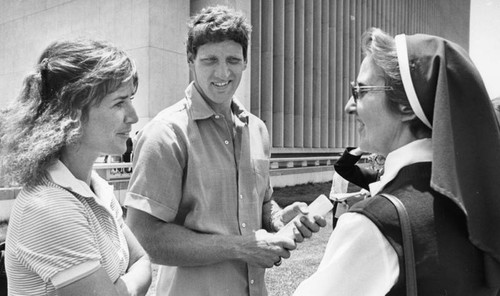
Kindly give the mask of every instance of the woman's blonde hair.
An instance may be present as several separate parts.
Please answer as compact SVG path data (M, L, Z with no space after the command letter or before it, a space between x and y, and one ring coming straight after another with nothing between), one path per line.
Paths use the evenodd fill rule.
M68 41L57 41L47 47L40 57L35 71L26 76L20 95L10 106L0 112L0 146L2 155L0 164L9 182L14 182L24 186L36 184L45 174L46 169L59 157L62 149L67 145L77 143L81 135L81 126L88 118L88 111L91 106L98 106L106 95L115 91L125 82L132 81L137 90L138 78L135 64L125 52L106 42L84 39Z

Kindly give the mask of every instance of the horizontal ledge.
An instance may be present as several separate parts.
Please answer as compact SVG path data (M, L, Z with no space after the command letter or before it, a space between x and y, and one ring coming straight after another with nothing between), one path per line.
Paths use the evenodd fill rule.
M303 161L330 160L336 160L340 157L338 156L319 156L315 157L290 157L276 158L272 158L271 157L270 162L278 162Z
M330 165L331 166L326 166L304 167L285 168L275 169L271 169L270 172L270 176L278 176L287 175L298 174L311 173L315 173L327 171L332 171L333 173L334 167Z
M95 163L93 166L94 169L97 170L109 169L124 168L132 168L133 165L132 162L120 162L116 163Z

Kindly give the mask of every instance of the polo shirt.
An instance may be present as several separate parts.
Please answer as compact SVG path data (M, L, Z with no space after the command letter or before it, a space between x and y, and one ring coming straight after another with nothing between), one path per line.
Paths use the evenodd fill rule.
M23 188L16 198L11 214L6 241L6 267L8 278L9 295L56 295L55 290L78 280L94 272L101 266L105 269L110 279L114 282L125 273L129 262L129 253L126 240L121 229L124 225L121 208L114 195L113 187L92 171L91 184L94 191L84 182L75 178L62 162L58 161L47 170L47 176L38 185L28 188Z
M269 175L269 160L270 152L268 132L264 123L260 119L246 111L234 97L231 105L233 118L226 118L209 107L191 82L185 92L185 98L161 112L142 129L137 136L134 154L134 165L125 202L126 206L138 209L168 223L175 223L200 233L226 235L240 235L251 234L262 227L262 217L263 205L271 200L272 190ZM159 270L157 289L159 295L266 295L264 279L264 268L249 265L242 261L233 260L210 265L189 267L161 266Z

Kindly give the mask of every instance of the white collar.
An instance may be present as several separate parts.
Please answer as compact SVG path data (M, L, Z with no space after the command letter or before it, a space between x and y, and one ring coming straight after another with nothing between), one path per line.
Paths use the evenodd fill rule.
M104 180L94 171L92 171L90 183L94 189L96 193L94 193L90 187L84 182L76 178L66 166L59 159L52 166L47 169L48 174L50 179L55 183L62 187L78 194L85 197L94 198L98 196L103 196L99 193L109 189L113 186L111 186Z
M432 148L432 140L429 138L416 140L397 149L388 154L385 161L384 170L384 174L381 176L380 181L374 182L369 185L371 196L374 196L382 190L389 182L393 180L402 168L409 165L420 162L432 162L433 157Z

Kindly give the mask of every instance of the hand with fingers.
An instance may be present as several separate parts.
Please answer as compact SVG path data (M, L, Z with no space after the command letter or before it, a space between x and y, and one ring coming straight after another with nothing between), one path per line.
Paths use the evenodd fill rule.
M238 251L241 259L249 264L261 267L268 268L272 267L273 265L280 266L282 258L290 258L290 250L295 250L296 245L293 239L277 236L262 229L260 229L252 235L242 236L243 242Z
M306 238L310 238L312 234L319 231L322 226L323 228L327 224L324 216L332 207L331 202L324 196L320 196L308 207L306 203L300 202L296 202L283 209L281 215L281 221L284 225L277 234L279 236L283 236L294 239L295 242L302 242Z

